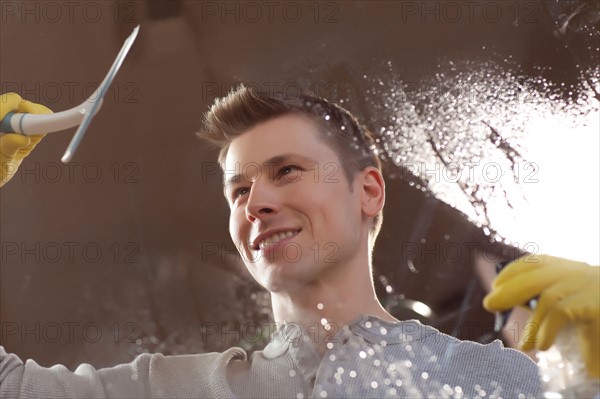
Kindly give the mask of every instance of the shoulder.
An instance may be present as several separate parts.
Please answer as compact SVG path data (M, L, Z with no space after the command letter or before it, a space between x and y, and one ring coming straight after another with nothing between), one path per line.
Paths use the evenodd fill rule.
M501 340L497 339L490 343L484 344L467 340L462 340L441 332L430 326L421 326L427 333L422 334L423 338L420 342L427 347L444 353L445 357L454 361L461 362L467 359L473 364L484 363L489 367L496 365L503 369L507 364L514 365L519 365L524 368L533 371L537 374L537 368L534 362L527 356L523 353L515 349L504 346Z
M541 385L536 364L525 354L512 348L506 348L500 340L496 340L488 344L483 344L466 340L461 340L441 332L431 326L421 325L419 329L420 335L411 343L413 352L420 354L421 361L415 362L425 367L428 362L431 369L436 371L442 380L453 381L460 386L474 388L473 394L477 394L477 389L495 392L499 389L505 395L518 397L521 393L528 397L535 397L541 394Z
M458 339L442 332L431 326L425 325L415 320L382 325L386 334L381 333L379 325L370 325L370 333L375 335L371 336L363 331L362 335L374 345L378 342L385 343L383 350L387 362L395 363L395 370L404 370L405 377L411 380L411 385L418 388L423 392L435 392L435 397L450 387L461 389L466 396L478 396L480 391L499 394L505 397L535 397L541 395L541 386L536 365L528 356L517 350L505 347L500 340L485 344Z

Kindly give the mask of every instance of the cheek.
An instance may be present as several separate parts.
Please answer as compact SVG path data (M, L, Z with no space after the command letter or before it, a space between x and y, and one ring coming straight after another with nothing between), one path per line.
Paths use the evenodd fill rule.
M229 224L229 230L230 236L232 240L238 248L243 238L243 224L240 218L239 212L234 212L230 215Z
M332 216L336 220L331 220L332 225L335 225L340 231L340 235L355 234L358 228L357 223L360 223L361 219L361 208L360 199L356 192L351 193L347 185L344 185L334 192L329 199L331 205L328 208Z
M231 214L229 220L229 230L230 236L233 241L235 241L236 233L236 224L233 217L233 214Z
M347 232L355 219L356 213L356 207L353 202L348 198L348 192L343 192L339 189L347 187L339 187L337 183L323 183L315 190L313 190L310 196L302 199L310 214L313 223L318 227L316 233L322 230L329 236L323 238L330 238L330 234L338 235Z

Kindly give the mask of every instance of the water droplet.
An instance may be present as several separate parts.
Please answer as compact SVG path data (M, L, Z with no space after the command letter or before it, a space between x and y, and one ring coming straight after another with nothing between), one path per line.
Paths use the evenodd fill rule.
M372 381L371 383L371 387L374 389L376 389L378 387L378 383L376 381Z
M318 303L317 306L318 309L321 310L325 307L324 306L322 303Z
M356 371L352 370L349 374L351 378L355 378L357 375Z
M364 359L368 356L367 355L364 351L360 351L359 354L359 356L363 359Z
M422 379L427 380L429 376L427 372L422 372L421 377Z
M290 370L289 372L289 376L292 377L294 377L296 375L296 371L294 370Z

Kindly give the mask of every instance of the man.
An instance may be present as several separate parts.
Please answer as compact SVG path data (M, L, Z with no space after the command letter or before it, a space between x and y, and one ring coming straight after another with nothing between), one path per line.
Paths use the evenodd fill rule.
M200 136L221 146L220 159L224 170L224 194L230 206L229 232L251 275L270 292L275 320L280 326L265 349L254 353L250 360L241 348L232 348L222 353L183 356L141 355L130 364L99 370L83 364L73 374L60 365L50 369L40 367L31 360L24 364L15 356L0 351L1 397L35 396L56 397L70 396L85 397L367 397L538 397L542 394L535 364L517 350L503 348L499 340L487 346L456 339L415 321L398 321L385 311L375 296L371 268L371 254L382 220L385 186L371 135L346 111L324 100L308 97L290 99L274 98L242 87L217 101L205 117L205 127ZM501 308L517 306L504 298L513 297L504 280ZM592 314L585 322L597 320Z

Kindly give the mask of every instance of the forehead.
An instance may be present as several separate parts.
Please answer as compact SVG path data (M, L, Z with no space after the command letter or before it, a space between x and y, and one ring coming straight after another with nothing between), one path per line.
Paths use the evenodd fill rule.
M253 163L260 164L272 158L285 154L296 154L316 160L326 162L338 159L336 154L324 141L316 123L306 116L295 114L288 114L264 122L250 129L232 141L229 147L225 161L226 170L235 170L237 166Z

